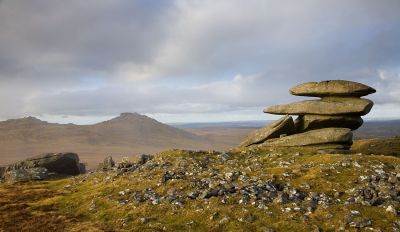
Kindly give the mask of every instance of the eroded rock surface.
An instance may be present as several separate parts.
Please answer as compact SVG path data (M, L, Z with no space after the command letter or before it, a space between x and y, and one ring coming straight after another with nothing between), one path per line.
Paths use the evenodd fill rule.
M373 88L363 84L355 82L342 80L329 80L331 81L311 82L300 84L290 89L290 93L293 95L304 96L313 96L317 97L332 96L341 96L345 97L349 96L358 97L365 96L376 92L377 91Z
M85 169L81 166L85 165L79 162L79 156L75 153L68 152L66 153L49 153L43 154L17 162L13 164L5 166L0 168L0 178L8 179L12 182L24 181L33 180L46 179L49 175L46 173L50 173L58 175L78 175Z
M291 116L286 115L280 119L263 128L259 129L255 131L251 134L248 137L248 138L240 145L244 147L252 145L261 143L268 139L277 138L284 134L286 135L290 135L294 133L295 133L295 126L293 120Z
M330 144L334 143L351 145L352 141L352 133L350 129L344 128L323 128L325 129L312 130L307 132L296 134L275 139L271 139L265 142L263 145L268 146L300 146L317 145Z
M296 118L295 123L296 129L300 132L317 129L327 128L334 127L339 127L348 128L352 130L358 129L363 123L363 119L359 116L342 116L322 115L303 115Z
M282 115L290 114L291 115L304 115L308 114L319 115L357 115L361 116L369 113L373 105L373 102L367 99L351 98L324 98L320 100L307 100L288 104L282 105L277 105L266 108L264 111L266 113Z

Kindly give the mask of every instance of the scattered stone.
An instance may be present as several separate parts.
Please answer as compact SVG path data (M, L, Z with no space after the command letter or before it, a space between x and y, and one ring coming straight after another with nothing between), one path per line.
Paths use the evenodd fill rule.
M386 208L386 212L392 213L393 214L397 216L397 212L398 213L396 209L391 205L390 205Z
M219 224L225 224L229 222L230 218L225 216L225 217L222 218L219 222Z
M371 226L372 224L372 220L371 220L367 218L357 217L353 219L354 220L349 223L350 228L351 227L356 228L364 228L368 226Z
M140 218L140 223L142 224L146 224L151 221L151 218Z
M111 170L115 167L115 163L112 157L110 156L109 156L105 158L103 162L99 164L97 170L102 171L107 171Z

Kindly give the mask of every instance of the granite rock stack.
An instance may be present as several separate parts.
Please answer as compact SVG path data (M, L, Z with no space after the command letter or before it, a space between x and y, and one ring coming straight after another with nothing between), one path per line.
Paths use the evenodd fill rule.
M329 80L331 81L313 82L300 84L290 89L291 95L317 97L321 99L315 100L308 100L282 105L271 106L263 110L265 113L276 114L285 116L264 128L257 130L249 136L241 145L243 147L259 144L266 146L290 147L295 146L310 146L322 149L328 150L332 149L336 151L341 150L348 150L352 144L352 131L360 127L363 123L361 116L368 114L373 106L373 102L362 97L376 92L376 90L363 84L355 82L342 80ZM290 115L297 115L295 122Z

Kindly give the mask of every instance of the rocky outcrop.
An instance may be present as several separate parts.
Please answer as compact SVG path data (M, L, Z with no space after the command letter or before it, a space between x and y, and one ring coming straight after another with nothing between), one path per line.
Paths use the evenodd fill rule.
M115 163L112 157L110 156L109 156L105 158L102 163L99 164L97 168L98 171L106 171L111 170L115 167Z
M45 179L51 175L77 175L82 173L84 164L79 163L79 156L75 153L47 153L30 158L7 166L0 168L0 177L10 181L10 182L19 181L23 181Z
M271 106L265 109L264 112L274 114L285 115L286 120L291 115L299 115L294 124L294 129L287 133L287 131L274 129L276 125L281 125L283 118L264 128L257 130L246 139L241 145L243 147L258 144L265 146L277 146L281 147L294 146L313 146L319 149L338 150L349 149L352 143L352 130L359 128L363 123L361 116L368 114L373 106L373 102L369 100L360 97L376 92L376 90L363 84L355 82L342 80L330 80L332 81L311 82L298 85L289 90L292 95L319 97L322 99L316 100L308 100L282 105ZM273 136L269 136L273 132Z
M267 126L267 127L259 129L255 131L251 134L248 137L248 138L240 145L245 147L248 146L261 143L268 139L277 138L284 134L286 135L290 135L294 133L295 131L295 126L292 117L291 117L287 115L276 121Z
M146 163L154 158L154 156L152 155L143 154L138 157L132 160L130 160L126 157L123 158L121 162L115 163L112 158L111 156L106 157L104 161L98 165L97 171L103 171L105 172L110 171L114 171L119 175L124 173L133 171L139 168Z

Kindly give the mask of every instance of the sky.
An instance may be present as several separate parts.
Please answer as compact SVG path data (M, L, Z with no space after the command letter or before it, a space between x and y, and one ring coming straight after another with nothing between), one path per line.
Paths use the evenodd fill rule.
M264 107L305 99L289 95L288 89L302 82L342 79L364 83L375 88L377 93L366 97L376 102L366 119L400 119L400 0L295 0L291 1L253 0L169 0L0 0L0 119L34 116L51 122L89 124L105 120L124 112L136 112L147 115L163 122L200 122L274 119L278 117L262 113Z

